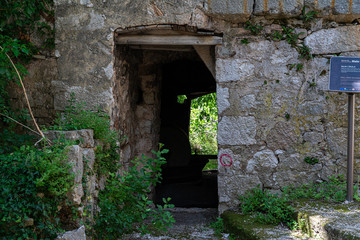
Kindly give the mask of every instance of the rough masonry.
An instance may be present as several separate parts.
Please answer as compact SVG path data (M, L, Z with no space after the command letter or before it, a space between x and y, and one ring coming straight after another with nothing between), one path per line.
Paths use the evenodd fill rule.
M343 0L326 1L322 0L183 0L55 0L56 34L56 47L53 55L46 60L38 60L54 64L55 74L44 79L52 88L47 107L39 104L39 108L55 111L63 110L70 93L74 92L78 100L85 101L93 106L99 105L110 114L115 127L129 137L122 145L121 160L124 164L140 153L150 154L150 150L156 148L160 136L161 92L164 65L179 60L189 61L194 60L201 62L194 49L185 48L169 51L170 42L165 50L157 51L138 45L137 49L125 44L116 44L116 38L125 34L152 35L163 25L178 26L177 30L169 31L169 35L181 32L186 36L198 36L199 32L221 37L223 43L212 46L215 66L215 77L219 118L218 133L219 158L224 154L231 156L233 163L229 167L219 164L218 177L219 211L236 207L237 195L252 187L261 186L278 192L285 185L325 180L332 175L345 174L347 117L346 94L328 92L329 60L333 55L360 57L359 1ZM299 35L294 44L276 34L283 34L288 29ZM314 59L308 59L299 49L302 45L308 48ZM320 162L312 166L304 162L305 157L317 158ZM356 175L359 170L359 146L356 142ZM261 30L255 34L250 30L255 26L261 26ZM38 96L33 95L33 102L37 101Z

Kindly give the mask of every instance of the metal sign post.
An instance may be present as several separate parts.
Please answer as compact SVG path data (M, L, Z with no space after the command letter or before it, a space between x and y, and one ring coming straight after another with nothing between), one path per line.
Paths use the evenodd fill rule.
M348 137L347 160L347 194L346 201L353 201L353 179L354 165L354 133L355 111L355 93L360 93L360 58L348 57L331 57L330 72L329 90L339 92L346 92L348 95Z
M353 178L354 156L354 133L355 111L355 97L354 93L348 93L348 135L347 162L347 195L346 200L349 201L353 201Z

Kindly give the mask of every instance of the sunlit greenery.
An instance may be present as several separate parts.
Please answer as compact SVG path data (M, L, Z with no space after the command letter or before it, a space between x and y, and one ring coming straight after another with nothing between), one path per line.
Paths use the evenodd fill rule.
M191 103L190 129L190 141L193 154L217 154L217 114L216 93L211 93L192 100Z

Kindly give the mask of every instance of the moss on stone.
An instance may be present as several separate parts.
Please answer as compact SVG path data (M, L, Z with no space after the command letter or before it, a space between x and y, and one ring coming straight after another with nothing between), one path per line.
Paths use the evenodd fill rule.
M258 236L254 230L256 229L263 228L273 228L274 226L257 223L255 223L253 219L248 215L244 215L228 211L225 211L221 216L223 220L224 226L225 231L229 233L233 234L240 240L256 240L261 239L261 236Z

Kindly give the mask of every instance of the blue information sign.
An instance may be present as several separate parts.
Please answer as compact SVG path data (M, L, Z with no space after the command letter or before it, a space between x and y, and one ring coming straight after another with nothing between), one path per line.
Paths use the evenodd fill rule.
M329 89L330 91L349 92L360 92L360 58L352 57L332 57L330 67L330 74Z

